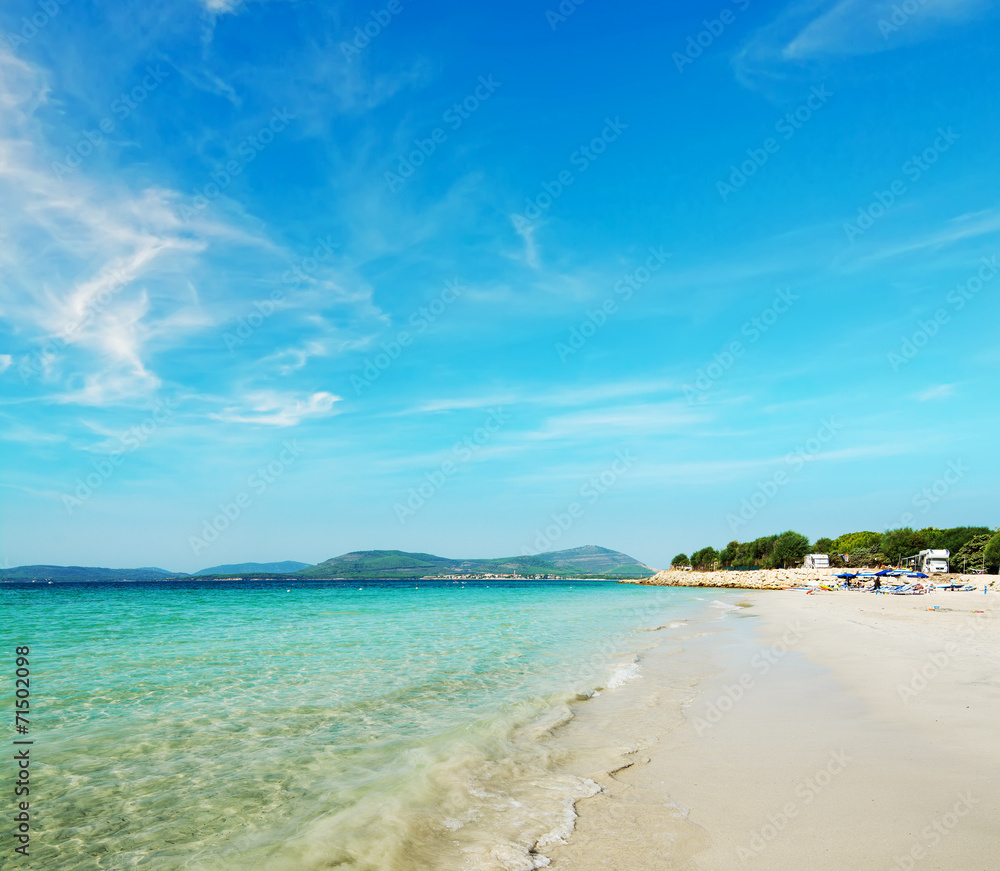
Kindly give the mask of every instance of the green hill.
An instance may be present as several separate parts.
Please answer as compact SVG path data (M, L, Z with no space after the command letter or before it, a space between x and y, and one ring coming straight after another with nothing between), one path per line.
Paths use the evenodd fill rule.
M455 562L429 554L419 553L409 553L396 550L373 550L347 553L302 570L296 573L298 577L309 578L364 577L369 578L420 577L449 570Z
M113 569L98 567L35 565L0 570L0 581L57 581L61 582L78 581L141 581L160 580L178 577L186 577L185 573L169 572L161 569L149 568L125 569Z
M425 553L412 553L395 550L377 550L346 553L297 572L297 577L318 579L323 578L385 579L480 574L547 575L557 577L601 576L616 577L646 577L654 574L652 569L626 554L595 546L584 547L529 556L504 557L492 559L452 559Z
M545 559L554 563L559 567L592 574L625 574L636 577L651 576L654 572L652 568L623 553L592 545L577 548L547 553L540 555Z
M221 565L200 570L194 573L193 576L213 575L217 576L243 574L292 574L300 570L307 568L312 564L289 560L279 562L261 563L249 562L245 563Z

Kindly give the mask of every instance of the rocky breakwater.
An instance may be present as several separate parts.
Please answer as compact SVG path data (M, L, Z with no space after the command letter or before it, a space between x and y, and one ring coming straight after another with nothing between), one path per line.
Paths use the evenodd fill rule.
M839 583L833 576L837 571L828 569L797 569L765 569L745 571L711 571L707 572L672 570L661 571L648 578L624 581L628 583L663 586L735 588L758 589L780 589L816 581L834 584Z

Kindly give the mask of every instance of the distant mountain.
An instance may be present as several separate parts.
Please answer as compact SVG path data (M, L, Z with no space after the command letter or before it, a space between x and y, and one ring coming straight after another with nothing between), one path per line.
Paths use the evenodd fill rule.
M524 576L633 578L651 576L655 571L629 555L597 546L586 546L577 548L534 555L487 559L452 559L425 553L413 553L396 550L382 550L351 552L315 565L294 561L228 564L203 569L192 575L151 567L128 569L70 566L34 565L0 570L0 581L148 581L193 577L226 577L242 575L295 577L305 579L330 579L334 578L367 579L420 578L434 576L499 574Z
M413 553L394 550L377 550L346 553L297 572L298 577L319 579L334 578L372 579L377 578L418 578L432 576L467 574L497 574L546 575L558 577L592 576L629 577L648 577L654 573L652 569L626 554L595 546L584 547L535 555L488 559L452 559L425 553Z
M176 577L185 577L184 573L172 572L154 568L115 569L96 567L33 565L0 570L0 581L116 581L126 580L135 581L159 580Z
M271 573L276 574L292 574L308 567L312 564L289 560L279 562L261 563L249 562L245 563L221 565L203 569L193 573L193 576L214 575L259 574Z
M311 578L361 577L381 578L402 577L417 577L447 571L457 562L425 553L409 553L396 550L376 550L346 553L297 572L298 577Z
M624 574L641 577L654 575L654 569L626 554L594 545L589 545L571 549L541 554L540 557L558 566L580 572L594 574Z

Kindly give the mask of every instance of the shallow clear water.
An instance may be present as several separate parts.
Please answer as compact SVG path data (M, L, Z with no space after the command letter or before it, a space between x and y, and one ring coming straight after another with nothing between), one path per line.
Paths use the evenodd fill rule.
M594 784L559 769L560 751L550 737L581 697L636 677L635 653L651 643L651 633L634 631L664 623L698 598L692 591L595 582L388 582L250 583L4 584L4 650L12 664L14 645L31 646L32 869L356 869L366 871L531 867L530 844L567 833L574 800L592 793Z

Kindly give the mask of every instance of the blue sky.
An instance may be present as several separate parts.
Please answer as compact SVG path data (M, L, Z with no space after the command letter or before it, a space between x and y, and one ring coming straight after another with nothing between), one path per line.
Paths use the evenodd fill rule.
M320 560L354 549L395 548L459 556L498 556L596 543L625 551L657 567L679 551L795 528L811 537L905 525L995 524L1000 225L995 4L970 0L686 3L679 11L651 3L372 4L220 0L156 4L13 0L0 12L0 369L3 452L1 562L158 567L184 571L233 561Z

